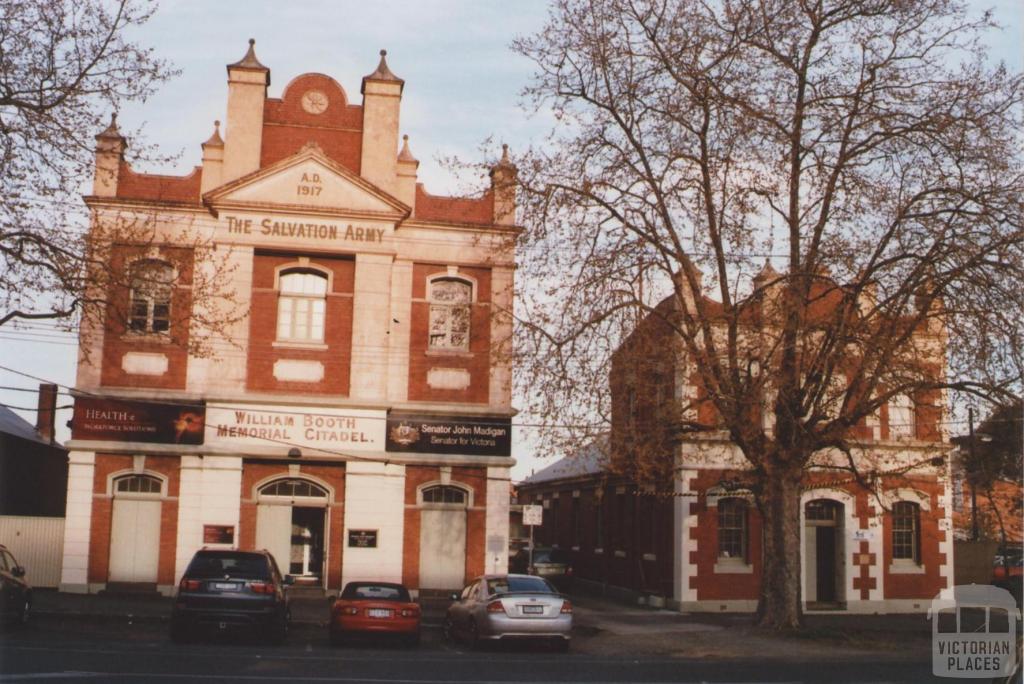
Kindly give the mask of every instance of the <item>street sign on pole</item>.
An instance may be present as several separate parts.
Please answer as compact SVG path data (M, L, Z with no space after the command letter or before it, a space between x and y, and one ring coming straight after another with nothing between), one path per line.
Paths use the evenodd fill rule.
M523 505L522 520L523 525L532 526L538 526L542 524L543 512L543 507L540 505Z

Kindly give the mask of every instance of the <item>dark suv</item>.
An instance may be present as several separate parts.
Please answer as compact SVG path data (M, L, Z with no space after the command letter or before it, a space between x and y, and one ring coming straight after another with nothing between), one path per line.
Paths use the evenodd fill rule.
M25 579L25 569L17 563L10 551L4 546L0 544L0 617L5 622L15 621L21 624L28 623L32 600L31 588Z
M284 643L291 619L286 587L293 582L290 576L282 577L272 555L265 551L203 550L196 553L181 579L171 618L170 636L173 641L182 641L198 631L227 632L246 631L274 643Z

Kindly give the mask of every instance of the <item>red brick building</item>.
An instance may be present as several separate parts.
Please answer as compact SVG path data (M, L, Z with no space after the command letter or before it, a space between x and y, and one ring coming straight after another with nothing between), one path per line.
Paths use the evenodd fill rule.
M182 177L136 172L124 158L127 143L114 124L97 136L95 185L87 202L98 234L122 223L144 228L110 245L109 265L125 282L103 294L108 306L101 324L83 326L72 437L62 588L93 592L115 582L172 590L198 547L268 548L284 571L331 591L354 579L405 581L412 589L461 587L465 577L506 567L511 403L510 341L514 257L515 169L506 156L491 170L491 188L473 198L433 196L417 180L418 162L398 133L404 82L391 72L384 58L362 82L359 104L330 76L313 73L296 76L272 97L270 74L251 46L243 59L228 66L225 137L217 127L203 145L203 164ZM223 291L200 295L216 268L229 275Z
M656 594L685 611L754 611L759 597L762 568L762 523L751 492L742 484L750 466L725 430L677 431L661 428L681 423L716 425L716 413L686 356L665 323L676 300L670 297L659 305L659 311L643 320L614 354L611 373L612 427L605 463L571 456L519 484L520 503L542 503L547 517L538 538L570 551L580 578L642 594ZM898 396L856 427L852 453L860 469L877 475L870 492L848 473L809 470L803 485L801 516L802 594L806 608L875 613L924 611L940 590L953 585L952 507L947 438L942 428L944 396L926 392L912 397ZM934 325L921 333L918 342L941 372L944 332ZM631 481L613 473L629 471L638 450L658 453L660 466ZM815 460L845 464L841 454L820 453ZM770 431L772 416L766 412L760 418ZM706 309L714 311L717 303L706 298Z

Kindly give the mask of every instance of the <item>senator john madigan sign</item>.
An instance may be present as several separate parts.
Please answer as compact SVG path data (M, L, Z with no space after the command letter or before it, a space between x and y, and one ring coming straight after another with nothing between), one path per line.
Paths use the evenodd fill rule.
M443 454L494 456L505 457L510 456L511 442L511 419L505 418L470 416L437 416L392 412L387 418L387 452L410 452Z

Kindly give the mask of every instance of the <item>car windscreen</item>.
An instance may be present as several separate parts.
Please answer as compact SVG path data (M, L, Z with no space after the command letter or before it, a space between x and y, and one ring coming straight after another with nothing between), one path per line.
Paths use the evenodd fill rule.
M374 600L404 602L411 602L408 592L403 586L373 584L348 584L340 597L345 600Z
M186 571L186 575L193 578L235 577L267 580L271 579L271 575L268 562L264 556L253 554L198 554L193 559Z
M552 586L546 580L536 577L508 577L488 580L487 584L489 595L493 595L513 593L556 593Z

